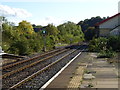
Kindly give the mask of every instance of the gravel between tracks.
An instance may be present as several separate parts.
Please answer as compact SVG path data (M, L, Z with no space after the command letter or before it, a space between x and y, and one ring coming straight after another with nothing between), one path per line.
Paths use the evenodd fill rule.
M19 88L30 88L34 89L39 88L46 82L54 75L65 65L70 61L68 60L71 60L74 56L80 52L80 50L77 50L77 51L71 54L67 57L63 59L63 60L56 64L51 68L49 68L49 70L44 71L44 72L32 80L33 81L28 82Z
M57 51L55 50L51 51L52 53L47 52L44 54L49 53L49 54L41 56L42 54L40 54L39 55L38 54L33 56L33 57L25 58L23 60L17 61L17 63L22 61L23 63L20 63L19 65L15 65L15 66L11 67L10 68L4 69L2 71L3 74L5 74L6 72L9 72L13 70L17 69L30 64L46 57L47 57L54 53L54 51L57 53L57 52L59 52L60 50ZM30 58L33 58L33 57L38 57L38 58L35 59L29 60ZM38 56L40 56L39 58ZM25 62L27 60L27 62ZM29 61L28 61L29 60ZM14 63L13 63L14 64Z
M42 62L42 65L41 64L39 64L34 67L33 67L29 69L24 70L16 74L15 74L11 76L6 79L1 80L3 81L3 88L8 88L19 82L19 81L21 81L23 78L25 78L33 73L41 69L41 67L43 67L45 62ZM55 60L61 57L66 53L68 53L68 52L62 53L63 54L58 55L53 58L50 59L49 62L47 62L47 64L50 63ZM71 58L74 57L71 55L72 56ZM49 76L44 77L45 78ZM51 77L51 75L49 77ZM46 81L47 79L45 79ZM70 52L70 51L69 51ZM57 66L56 66L57 67ZM56 71L56 70L55 70ZM58 70L57 70L58 71ZM41 81L42 81L42 80Z

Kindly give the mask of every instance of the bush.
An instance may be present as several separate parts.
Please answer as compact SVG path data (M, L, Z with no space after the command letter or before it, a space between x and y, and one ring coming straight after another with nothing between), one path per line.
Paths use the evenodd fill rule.
M111 48L115 51L120 51L120 36L110 36L108 39L108 47L113 47Z
M103 51L105 50L101 50L99 53L98 58L110 58L115 56L115 52L111 50L106 49L108 50Z
M100 52L102 50L106 50L107 46L107 43L108 39L101 37L100 38L94 39L90 41L89 46L89 51L98 52Z
M18 40L13 42L12 42L10 46L12 47L9 48L9 52L12 53L22 55L26 55L30 54L30 49L28 45L28 42L23 40L18 41L20 40Z
M98 52L99 53L98 57L104 57L109 58L115 56L115 51L120 51L120 36L110 36L112 37L105 38L101 37L96 39L91 40L89 44L89 51Z

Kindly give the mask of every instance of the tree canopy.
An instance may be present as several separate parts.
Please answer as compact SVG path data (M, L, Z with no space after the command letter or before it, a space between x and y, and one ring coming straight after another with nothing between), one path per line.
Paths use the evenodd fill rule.
M23 21L19 23L18 28L19 32L22 33L27 33L32 34L34 31L33 26L29 23L31 22L24 21L23 19Z
M95 24L102 21L103 20L107 18L105 17L102 18L99 16L95 17L93 17L89 19L85 19L84 21L80 21L77 25L80 25L84 34L85 34L85 39L87 40L91 40L96 37L97 37L96 33L97 35L96 31L97 32L95 28Z
M8 53L16 54L21 55L27 55L35 53L42 52L43 49L46 45L46 50L49 50L54 48L57 43L69 44L76 43L80 42L84 40L84 35L82 31L80 26L72 22L68 22L58 26L59 27L54 26L53 24L49 24L46 26L35 25L31 25L30 22L24 21L24 20L20 22L18 26L14 26L14 24L6 22L3 24L3 28L4 30L2 36L3 34L3 40L2 47L5 52ZM36 31L35 33L34 28L38 28L39 29L37 33ZM43 33L43 31L46 31L46 33Z
M63 42L73 43L83 41L84 39L84 35L82 31L80 26L75 24L76 23L71 22L67 22L67 23L62 24L57 27L59 31L60 31L59 36Z

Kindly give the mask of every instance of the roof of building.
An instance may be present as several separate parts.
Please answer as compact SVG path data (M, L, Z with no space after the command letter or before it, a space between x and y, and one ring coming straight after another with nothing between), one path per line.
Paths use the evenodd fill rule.
M36 32L38 32L43 29L40 28L34 28L35 33Z
M120 15L120 13L117 14L106 19L94 25L97 26L98 26L106 22L111 19L112 19L117 16Z
M45 25L44 27L40 28L42 27L38 28L33 28L35 32L38 32L45 29L46 27Z

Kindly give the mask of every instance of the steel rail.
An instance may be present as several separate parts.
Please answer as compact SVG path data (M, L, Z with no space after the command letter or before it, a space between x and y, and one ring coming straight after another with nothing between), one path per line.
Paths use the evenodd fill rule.
M5 66L2 67L3 70L17 65L30 61L32 61L33 60L44 56L58 51L62 50L64 49L57 49L59 50L55 50L50 52L44 53L40 55L36 56L32 58L29 58L29 59L18 62L16 62L16 63Z
M48 69L54 65L59 62L66 57L76 51L78 50L72 50L74 51L70 52L62 57L56 61L48 65L42 69L29 76L23 80L19 82L11 87L9 88L12 89L16 88L27 82L31 80L39 74Z
M65 49L57 53L55 53L55 54L48 57L42 59L38 61L37 61L25 66L13 71L7 73L3 75L2 74L2 78L7 78L9 76L24 70L25 69L29 68L41 62L51 58L55 56L60 54L61 53L65 52L66 51L70 49Z

